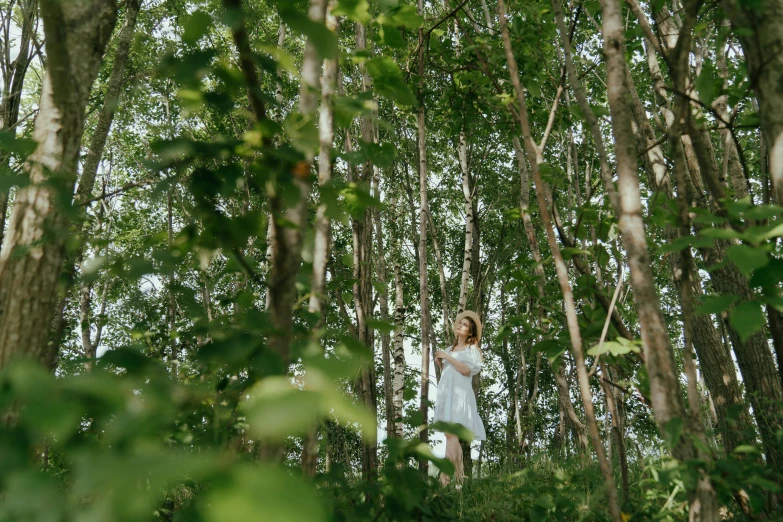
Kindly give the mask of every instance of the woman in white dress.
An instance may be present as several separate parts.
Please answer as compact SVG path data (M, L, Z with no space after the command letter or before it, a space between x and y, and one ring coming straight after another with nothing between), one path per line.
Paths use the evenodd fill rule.
M455 341L453 345L445 350L435 351L435 362L443 369L439 380L434 422L458 423L473 433L475 440L485 440L486 436L484 425L478 414L476 398L472 388L472 376L478 374L482 368L483 357L479 345L482 327L480 319L475 312L465 311L458 315L453 326ZM446 433L446 457L454 464L455 470L454 479L460 485L464 477L462 449L457 435ZM451 480L447 475L441 474L440 480L443 485L447 485Z

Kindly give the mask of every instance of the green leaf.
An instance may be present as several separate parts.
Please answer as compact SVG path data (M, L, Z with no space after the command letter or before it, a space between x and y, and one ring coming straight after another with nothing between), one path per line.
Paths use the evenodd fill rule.
M740 454L755 454L759 453L758 448L747 444L745 445L739 445L733 449L733 453Z
M745 341L761 329L765 323L765 317L761 307L760 303L753 301L746 301L736 306L729 314L729 319L730 323L740 336L743 342Z
M570 247L565 247L560 250L565 260L569 260L573 257L579 255L590 255L590 252L587 250L578 248Z
M763 249L757 247L753 247L745 245L735 245L730 247L727 253L728 257L734 262L747 278L753 271L766 265L769 261L767 254Z
M591 109L596 118L601 118L609 116L610 112L608 107L596 105L591 105Z
M287 116L284 122L284 128L289 137L294 148L304 154L315 154L319 147L319 136L315 121L315 118L308 118L295 111L291 111Z
M783 260L774 258L772 258L767 265L754 271L749 283L753 287L772 288L783 280Z
M287 436L302 433L316 422L321 410L321 398L318 393L299 389L293 386L287 376L266 377L250 390L244 409L252 433L256 436L268 440L283 441Z
M395 328L395 324L391 321L386 321L375 319L368 319L366 322L368 327L377 330L384 332L392 332Z
M369 10L369 4L367 0L338 0L335 6L332 10L332 14L336 16L345 16L355 22L366 24L370 21L371 17Z
M710 228L704 229L700 231L699 235L706 238L715 239L738 239L741 237L741 233L729 228L717 227L715 228Z
M397 49L402 49L406 47L406 42L403 37L401 31L392 25L381 25L378 31L377 42L382 45Z
M683 431L683 422L681 418L677 417L669 420L666 424L664 430L664 441L669 451L672 452L679 442Z
M752 220L763 220L770 219L777 216L783 216L783 207L776 205L759 205L745 212L745 218Z
M380 201L359 185L355 183L349 183L340 193L343 197L344 206L353 217L357 219L362 219L365 215L365 211L369 208L379 208L381 205Z
M431 462L437 466L441 472L447 475L453 475L454 471L454 466L448 459L436 457L429 445L423 442L415 442L408 448L406 453L410 455L423 458Z
M220 483L206 494L198 503L206 522L233 522L245 520L263 520L267 522L326 522L329 518L318 493L313 486L291 474L288 470L262 465L255 465L251 467L243 467L233 473L229 480Z
M396 26L403 26L412 29L417 29L423 25L424 19L418 14L416 6L410 4L406 4L381 15L378 19L378 23Z
M739 125L745 127L758 127L760 124L760 118L758 112L752 112L745 114L739 118Z
M435 431L439 431L458 436L460 440L471 442L474 440L474 435L472 431L457 423L448 423L440 421L432 424L430 428Z
M673 241L661 247L661 252L667 253L670 252L678 252L685 249L691 245L693 240L693 236L683 236L677 238Z
M356 425L361 431L362 437L366 440L375 441L377 437L377 421L374 412L360 405L354 403L353 400L341 391L333 384L329 387L325 388L321 390L324 400L324 404L331 416L346 425Z
M566 345L561 340L556 338L557 339L549 339L541 341L534 346L534 352L542 352L547 358L555 370L559 367L561 355L566 351Z
M730 308L735 302L739 300L739 296L730 294L721 294L717 295L709 295L704 297L702 301L702 305L695 310L695 314L697 315L718 314Z
M27 138L16 137L15 133L10 131L2 131L0 134L0 149L7 153L18 154L25 158L35 150L37 142L31 139Z
M184 22L184 30L182 36L182 41L189 45L195 45L201 38L207 34L212 23L212 19L209 14L202 10L198 10L188 16Z
M711 60L707 59L703 62L701 74L696 78L694 83L700 99L706 106L710 106L720 93L723 81L718 74L716 68Z
M403 105L412 106L416 104L416 98L408 87L396 62L391 57L377 57L370 60L366 63L367 70L373 80L374 88L378 93L391 99Z
M618 338L618 341L622 340L623 342L606 341L601 345L596 345L588 350L588 355L595 356L605 353L609 353L614 356L624 355L632 352L637 353L641 351L639 347L623 338Z
M322 23L318 23L311 20L305 15L301 13L293 7L286 5L284 6L280 5L280 15L283 20L291 29L304 35L312 42L319 56L323 59L333 59L337 57L339 52L338 47L338 39L335 33L329 29Z
M335 352L342 357L358 357L368 361L372 361L372 351L357 339L349 335L344 335L340 337L340 341L336 347Z

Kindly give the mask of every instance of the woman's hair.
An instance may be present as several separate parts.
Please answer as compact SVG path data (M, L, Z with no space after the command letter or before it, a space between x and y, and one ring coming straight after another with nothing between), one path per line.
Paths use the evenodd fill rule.
M472 318L468 317L462 318L469 323L470 332L466 340L467 345L475 345L478 350L479 348L479 353L481 353L479 346L478 331L477 326L475 322ZM454 341L451 348L453 348L457 345L458 339L455 335Z

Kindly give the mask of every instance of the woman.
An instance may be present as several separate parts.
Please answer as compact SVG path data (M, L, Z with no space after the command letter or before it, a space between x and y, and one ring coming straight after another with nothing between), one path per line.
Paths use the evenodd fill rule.
M458 315L454 323L453 329L455 336L454 344L445 351L441 350L435 352L435 361L442 369L438 390L434 421L460 424L474 434L474 440L484 440L486 436L484 425L478 415L476 398L472 388L472 376L480 373L483 358L479 345L482 327L480 319L475 312L465 311ZM462 449L457 435L446 433L446 457L454 464L455 470L454 478L459 486L464 478ZM442 473L439 479L443 485L448 485L450 478Z

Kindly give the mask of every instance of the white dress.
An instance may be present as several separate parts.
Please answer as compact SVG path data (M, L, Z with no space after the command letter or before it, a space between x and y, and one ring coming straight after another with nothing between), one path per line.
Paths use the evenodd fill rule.
M482 359L479 351L473 344L463 350L452 352L451 347L444 350L456 359L469 367L470 375L466 376L457 371L447 360L443 360L443 368L438 386L437 399L435 407L434 422L458 423L473 432L475 440L486 440L486 434L484 426L478 414L476 398L472 388L472 376L480 372L482 365Z

